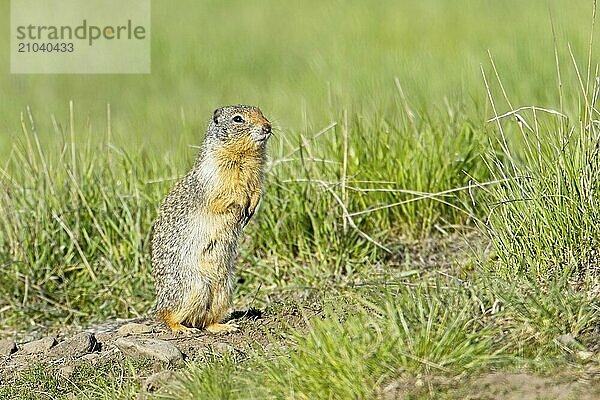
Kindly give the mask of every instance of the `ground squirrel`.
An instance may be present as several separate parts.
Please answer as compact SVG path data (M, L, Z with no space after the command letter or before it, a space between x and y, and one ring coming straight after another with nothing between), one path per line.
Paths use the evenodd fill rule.
M202 328L215 333L234 331L239 327L233 323L221 323L231 306L234 266L241 231L253 215L262 194L264 169L266 158L266 143L271 133L271 126L258 107L244 105L236 105L218 108L214 113L196 161L192 168L170 191L161 205L158 218L153 225L151 243L151 254L157 297L154 310L158 319L164 321L173 332L190 333Z

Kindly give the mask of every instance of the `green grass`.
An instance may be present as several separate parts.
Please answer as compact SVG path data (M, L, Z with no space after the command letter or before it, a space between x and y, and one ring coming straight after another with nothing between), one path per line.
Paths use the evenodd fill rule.
M449 291L442 294L433 290L402 290L388 293L382 301L363 308L348 310L349 316L341 321L342 309L334 309L326 319L315 321L307 334L297 333L295 350L281 354L273 361L262 362L262 384L255 398L285 398L292 392L297 399L326 398L370 398L378 390L381 383L402 371L407 375L435 371L439 373L446 373L454 369L467 370L474 366L481 367L494 359L492 337L488 331L472 318L473 305L466 296Z
M503 309L494 311L492 300L499 290L482 285L466 289L447 281L428 281L415 288L405 287L340 295L330 306L325 318L312 320L309 328L298 331L270 352L251 353L243 361L228 355L204 359L188 366L175 385L166 387L156 395L160 398L175 399L209 398L262 399L294 398L299 399L325 398L329 399L376 398L389 381L418 377L450 381L455 378L463 381L487 370L521 370L551 373L566 367L574 373L586 364L567 357L586 346L584 331L591 329L598 316L598 308L584 302L578 293L563 294L555 286L545 298L536 293L525 294L508 290L501 281ZM580 344L572 347L558 346L557 335L573 333ZM419 396L420 388L412 386L403 391L406 396Z
M523 273L545 277L575 272L582 275L598 273L597 249L599 244L600 232L597 222L600 218L598 205L600 157L599 153L600 133L593 119L597 112L589 105L581 104L584 109L582 115L548 116L541 112L522 112L523 117L530 122L519 130L512 126L499 125L498 150L488 158L494 179L508 179L490 189L494 202L489 203L487 227L501 259L500 268L507 276ZM592 101L592 96L582 93L581 102ZM590 89L594 92L598 90L595 86Z
M576 380L589 363L576 358L574 353L589 346L588 336L598 318L598 304L592 304L579 292L567 292L556 284L542 296L533 288L527 293L510 286L508 281L495 280L493 288L480 281L466 288L451 277L422 277L407 284L348 291L326 296L324 317L311 320L307 328L285 332L282 339L269 349L250 350L243 353L207 354L190 363L156 392L144 394L151 399L247 399L376 398L389 382L420 379L430 385L446 382L436 393L456 387L452 382L465 382L488 370L527 371L536 374L551 374L566 370L571 371L561 379ZM67 393L84 394L92 399L135 398L145 377L151 374L153 366L127 362L123 365L113 361L93 367L85 364L76 368L66 381L54 367L35 366L0 388L0 395L19 398L67 398ZM421 387L412 384L403 393L410 398L428 398ZM574 334L574 344L560 346L557 336L567 333ZM598 390L597 384L591 384L589 390ZM29 389L32 385L40 389L32 393ZM468 392L469 387L457 385Z
M140 391L140 386L135 373L142 367L146 367L145 363L126 361L123 366L116 363L108 363L92 366L88 364L79 366L73 369L71 373L65 374L54 368L50 368L46 365L37 364L33 365L23 373L0 386L0 397L14 399L52 399L74 398L71 396L81 396L87 399L135 399L136 394Z
M190 367L162 395L175 398L291 398L372 398L389 380L433 374L449 378L493 368L525 368L549 372L558 365L579 365L573 348L564 347L555 338L570 333L582 349L593 348L600 307L598 300L600 166L596 76L597 34L590 35L592 2L580 0L567 7L555 0L542 3L426 0L419 3L311 1L296 5L274 2L253 3L238 1L214 4L153 2L152 75L0 75L0 155L0 293L0 332L7 333L42 324L50 328L142 314L154 300L147 238L160 201L173 182L189 168L213 108L228 103L258 103L277 128L270 144L266 195L242 245L235 306L276 307L280 298L322 297L327 292L328 318L311 322L309 331L292 333L280 353L208 359ZM477 252L463 263L442 269L416 267L402 258L408 245L474 231L490 243L489 252ZM134 369L121 374L132 379L122 390L117 384L119 374L110 372L90 382L83 375L76 379L77 387L94 388L96 398L134 397ZM33 369L16 388L41 381L46 392L55 394L64 389L55 376ZM8 54L8 37L0 36L0 52ZM523 109L532 105L555 111ZM17 397L35 393L5 392Z
M436 114L449 106L456 111L466 107L478 127L489 114L479 70L488 49L494 54L515 103L544 103L555 100L555 93L548 83L554 81L553 46L549 14L551 10L557 28L561 61L569 63L566 44L571 43L577 56L585 57L589 28L591 1L578 0L566 9L558 0L541 3L525 3L515 0L492 4L479 0L466 0L459 3L434 0L402 4L388 0L375 3L330 1L324 3L313 0L296 5L267 2L257 5L241 1L220 5L186 0L173 7L161 1L153 1L152 49L153 53L152 75L9 75L6 62L0 81L4 96L0 100L0 128L6 135L19 136L20 128L19 114L29 105L37 118L43 143L61 141L54 133L51 114L62 127L68 125L70 99L75 103L75 133L84 141L105 139L107 103L111 105L112 141L135 149L141 146L182 158L186 144L199 142L208 117L217 105L241 102L259 104L294 143L298 133L311 134L338 118L344 108L371 121L374 114L395 115L400 110L394 77L402 81L407 97L415 103L415 111ZM9 55L7 34L0 37L0 53ZM9 15L7 2L0 5L3 15ZM2 140L4 152L10 151L11 142Z

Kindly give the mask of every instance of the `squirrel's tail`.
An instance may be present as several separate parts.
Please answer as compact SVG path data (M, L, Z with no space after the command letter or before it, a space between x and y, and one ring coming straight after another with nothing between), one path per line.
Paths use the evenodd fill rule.
M142 317L127 319L120 319L104 322L100 324L89 327L84 331L86 332L95 334L102 333L108 333L116 331L122 326L131 323L143 323L151 319L149 316L142 316Z
M157 307L156 303L151 306L151 307L145 314L141 316L136 318L124 319L118 319L104 322L100 324L89 327L84 331L95 334L102 333L108 333L116 331L122 326L131 323L149 323L149 325L153 325L157 322L155 318Z

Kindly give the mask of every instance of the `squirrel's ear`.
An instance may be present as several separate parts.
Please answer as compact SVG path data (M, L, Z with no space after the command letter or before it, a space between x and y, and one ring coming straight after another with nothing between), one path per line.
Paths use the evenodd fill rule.
M216 109L213 114L213 121L216 125L218 123L218 119L222 112L223 111L219 108L220 109Z

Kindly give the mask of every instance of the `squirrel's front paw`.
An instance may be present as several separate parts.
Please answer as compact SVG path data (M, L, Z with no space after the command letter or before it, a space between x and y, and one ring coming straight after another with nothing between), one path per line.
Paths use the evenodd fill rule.
M239 329L239 325L231 322L229 322L224 324L218 323L213 324L206 327L206 330L214 334L226 333L233 332L237 331Z

